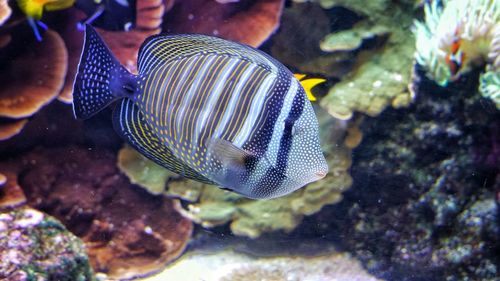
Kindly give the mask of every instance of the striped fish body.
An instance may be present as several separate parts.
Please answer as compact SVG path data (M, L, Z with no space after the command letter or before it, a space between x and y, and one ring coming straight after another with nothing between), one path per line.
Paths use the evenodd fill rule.
M146 40L140 49L138 62L139 74L135 77L118 64L93 30L87 26L85 45L74 88L74 108L76 117L87 118L116 99L122 100L115 109L113 120L117 131L134 147L149 158L171 170L192 179L215 184L251 198L270 198L284 195L325 176L328 168L320 147L317 119L301 85L284 66L266 54L250 47L221 39L202 35L155 36ZM102 73L102 77L95 78L95 72Z

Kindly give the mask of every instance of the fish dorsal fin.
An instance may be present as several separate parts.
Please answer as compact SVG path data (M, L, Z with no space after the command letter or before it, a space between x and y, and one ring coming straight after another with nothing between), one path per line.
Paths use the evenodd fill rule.
M278 64L277 61L265 53L246 45L225 40L215 37L197 34L182 34L178 35L158 35L150 37L144 41L139 50L138 63L139 73L146 73L161 64L165 64L183 57L188 57L194 55L213 53L220 55L228 55L251 61L269 70L277 69Z
M312 88L313 88L317 85L325 82L327 80L320 78L306 78L306 74L301 74L295 73L294 76L300 83L304 89L308 99L311 101L317 101L316 97L312 94Z
M254 154L250 152L238 147L232 143L226 140L220 139L212 139L209 144L209 150L221 161L224 166L229 167L234 167L240 169L244 169L247 159L254 156Z
M122 99L113 112L113 123L116 130L128 143L142 154L156 163L174 172L187 178L210 184L216 184L203 176L175 157L173 153L163 143L156 135L153 128L147 123L139 109L130 99Z

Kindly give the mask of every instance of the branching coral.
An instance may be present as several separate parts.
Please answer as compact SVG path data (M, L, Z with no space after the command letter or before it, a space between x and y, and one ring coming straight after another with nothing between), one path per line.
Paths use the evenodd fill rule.
M21 208L0 214L0 280L67 280L90 281L96 280L83 245L82 241L68 231L59 221L36 210L29 208Z
M498 79L500 68L500 2L495 0L454 0L456 1L447 0L443 1L431 1L425 5L425 22L415 22L416 45L417 49L416 56L416 61L426 69L428 76L439 84L445 86L473 68L487 64L487 72L482 75L480 90L483 95L494 100L498 108L500 108L500 96L498 88Z
M362 42L374 38L387 38L385 43L378 49L361 51L357 56L356 63L351 71L338 83L332 87L321 103L333 116L342 119L350 119L354 111L359 111L374 117L389 105L396 107L406 106L412 101L413 97L407 89L407 85L410 79L412 54L414 49L413 44L413 39L408 32L413 12L413 7L404 3L395 4L390 1L327 1L321 1L322 6L327 8L338 7L346 7L364 18L348 30L339 31L329 35L322 42L322 50L328 51L336 45L339 37L352 38L349 42L360 46ZM386 12L390 5L391 13ZM339 51L338 47L334 47L334 51Z
M318 3L294 3L284 11L283 27L273 41L272 52L279 59L301 71L318 74L331 78L331 82L340 81L332 86L327 95L320 100L320 104L334 117L345 120L351 119L354 112L362 112L374 117L388 106L401 107L406 106L412 101L413 97L407 88L410 79L414 48L412 34L407 31L411 28L414 10L413 5L399 1L359 1L323 0ZM304 14L312 15L304 19Z

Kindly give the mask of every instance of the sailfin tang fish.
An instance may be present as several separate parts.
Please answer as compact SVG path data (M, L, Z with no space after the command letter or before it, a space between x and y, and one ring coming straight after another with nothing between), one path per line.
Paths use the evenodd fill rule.
M326 175L328 168L320 146L318 122L303 87L288 69L269 55L248 46L205 35L159 35L148 38L141 46L138 57L138 75L129 74L117 61L91 26L86 25L85 43L74 85L74 113L77 118L88 118L114 101L119 100L113 114L113 123L119 134L137 150L157 163L188 178L217 185L251 198L272 198L287 194Z

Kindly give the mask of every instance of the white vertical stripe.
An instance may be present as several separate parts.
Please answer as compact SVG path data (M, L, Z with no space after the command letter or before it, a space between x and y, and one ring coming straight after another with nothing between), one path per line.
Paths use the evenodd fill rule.
M298 91L298 83L296 79L291 79L291 84L289 88L285 97L281 111L274 126L272 136L267 148L266 155L270 162L275 166L277 165L277 158L279 150L281 140L284 130L284 122L290 113L291 109L292 109L293 101Z
M235 138L233 142L237 147L242 147L243 143L248 140L247 139L254 128L255 127L255 123L261 111L268 92L273 83L277 77L273 74L269 74L263 81L259 88L254 95L255 96L252 102L250 110L238 134Z
M167 68L163 68L162 72L165 72L165 69L168 69L167 78L166 77L159 93L155 93L155 95L160 95L161 99L156 103L156 113L160 116L164 115L162 111L170 112L174 109L171 104L167 104L166 101L164 103L164 99L168 99L170 95L171 100L175 100L180 93L180 89L183 85L191 71L196 60L191 58L186 62L186 66L183 73L177 73L180 75L179 79L179 83L167 94L166 89L174 82L172 78L173 72L176 66L175 64L182 64L182 61L177 61L171 64L172 66ZM182 65L180 65L176 70L182 69ZM166 108L160 108L163 104Z
M198 117L196 123L196 127L194 131L195 137L194 135L193 140L197 143L199 135L202 131L206 124L209 115L214 109L216 103L224 89L223 85L224 86L229 76L232 72L236 66L236 64L240 62L240 60L236 58L231 58L229 63L222 73L219 79L216 83L216 87L211 94L207 102L203 107L202 112ZM233 90L231 99L229 102L231 103L232 99L239 96L239 92ZM248 78L249 73L245 71L242 75L242 77L240 81L244 79L244 77Z
M242 74L240 78L235 86L233 91L232 91L230 100L222 118L218 126L215 131L212 135L213 138L218 138L226 128L228 122L234 115L234 110L237 102L241 94L242 89L248 82L249 77L257 66L251 63L245 70Z
M184 116L187 110L193 102L193 97L197 92L201 79L205 77L208 68L212 63L215 58L214 56L207 59L204 63L199 69L197 73L198 75L193 83L189 89L187 89L185 94L182 98L181 104L179 105L179 109L176 117L175 115L176 121L177 135L181 135L181 128L184 121ZM184 86L184 83L188 75L190 75L194 63L201 59L201 57L197 57L195 58L190 58L191 60L189 67L187 67L182 75L178 84L174 92L180 92L180 88Z

